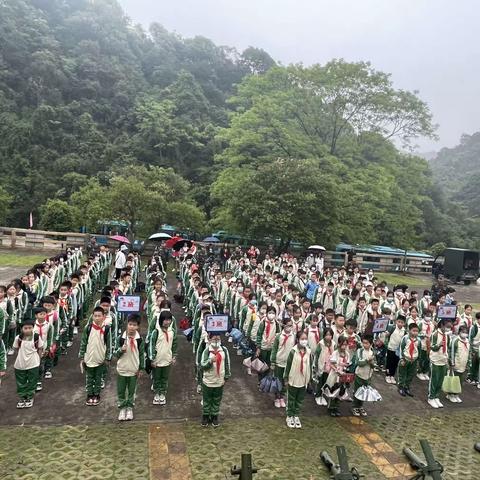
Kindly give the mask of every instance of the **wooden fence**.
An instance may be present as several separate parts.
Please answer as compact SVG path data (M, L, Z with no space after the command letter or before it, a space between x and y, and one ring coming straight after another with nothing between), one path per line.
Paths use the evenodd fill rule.
M85 247L89 239L89 235L80 233L70 232L57 232L16 228L0 227L0 246L5 248L20 249L43 250L54 250L58 251L65 250L67 246L78 247Z
M87 234L71 232L57 232L4 227L0 227L0 246L4 248L39 250L50 250L63 251L67 246L74 247L86 247L91 235ZM355 253L353 260L362 269L371 268L376 271L391 272L431 273L432 260L411 256L400 255L396 256L371 253ZM325 266L338 267L347 264L346 253L333 251L324 251ZM156 243L147 241L145 245L144 254L152 254ZM101 235L95 235L98 239L102 238L106 240L110 247L116 248L119 244ZM214 249L221 248L217 245L212 244ZM201 242L196 242L199 246L206 245ZM230 245L230 249L234 249L236 245Z

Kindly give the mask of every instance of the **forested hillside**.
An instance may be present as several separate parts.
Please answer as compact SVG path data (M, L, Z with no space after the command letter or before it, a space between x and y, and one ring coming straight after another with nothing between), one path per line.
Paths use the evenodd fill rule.
M133 234L146 235L165 222L203 232L219 228L255 236L269 235L287 240L316 241L331 245L338 241L382 243L402 247L426 247L441 240L458 246L477 243L477 222L459 205L447 201L434 183L427 161L401 152L396 146L407 147L419 136L434 136L430 111L415 93L393 89L390 77L366 63L352 64L335 60L321 66L278 66L264 50L251 47L243 52L217 45L203 37L187 39L166 31L160 24L152 24L148 32L130 22L115 0L10 0L0 4L0 223L26 227L30 211L39 227L68 230L85 226L93 232L99 220L120 219L131 222Z
M480 204L479 200L480 194L480 131L472 135L463 135L460 141L460 144L452 148L445 148L441 150L435 158L431 160L431 167L434 174L435 181L443 188L448 197L464 206L472 217L480 215Z

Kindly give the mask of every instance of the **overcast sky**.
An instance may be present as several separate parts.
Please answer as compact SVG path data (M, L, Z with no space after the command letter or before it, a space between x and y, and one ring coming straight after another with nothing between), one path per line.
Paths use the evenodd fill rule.
M476 0L185 0L119 0L133 21L147 26L154 21L163 24L166 28L187 37L203 35L220 45L234 46L241 50L251 45L263 48L276 60L285 64L300 62L305 64L324 63L333 58L343 58L349 61L369 60L375 68L390 73L396 86L400 88L420 91L420 97L428 103L439 126L440 142L419 141L420 151L427 151L457 144L462 133L473 133L480 129L480 83L479 79L480 63L480 1Z

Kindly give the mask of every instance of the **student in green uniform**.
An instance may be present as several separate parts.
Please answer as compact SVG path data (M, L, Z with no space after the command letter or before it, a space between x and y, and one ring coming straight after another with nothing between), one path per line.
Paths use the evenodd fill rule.
M116 343L117 347L115 354L118 358L116 369L117 369L117 399L120 410L118 421L133 420L133 411L138 377L141 371L145 369L145 354L144 343L138 331L140 323L140 315L136 314L130 314L127 319L126 331L121 334Z
M22 325L20 334L15 338L13 347L18 350L18 354L14 364L16 382L19 399L17 404L17 408L29 408L33 406L33 400L39 376L40 359L43 353L43 342L39 335L34 332L34 324L33 320L25 320Z
M308 346L308 337L307 333L302 331L297 333L297 343L291 350L288 356L284 373L284 382L287 389L286 423L289 428L300 428L302 427L299 415L304 400L306 389L312 377L312 372L311 351Z
M410 391L410 386L417 368L419 354L421 347L421 343L418 338L419 328L417 324L411 323L408 328L409 330L409 334L404 336L400 344L400 359L397 370L398 374L397 383L399 392L401 396L414 396Z
M152 368L152 373L154 397L152 403L155 405L166 405L166 397L171 366L175 364L176 360L177 346L177 333L172 324L173 318L171 312L165 310L160 313L156 327L152 332L149 339L148 353Z
M451 343L450 356L450 362L453 373L460 378L460 384L462 385L465 379L468 369L470 358L470 344L468 338L468 328L466 324L461 324L458 329L458 336L453 339ZM447 399L454 403L462 403L462 401L458 394L446 394Z
M219 419L218 419L225 381L229 379L231 374L230 367L230 360L228 351L225 347L221 345L221 339L219 335L210 334L208 345L203 352L200 364L203 371L202 386L203 405L202 412L202 426L207 427L210 423L214 427L219 427Z
M355 358L356 367L355 371L354 392L355 394L360 387L369 385L373 374L375 361L375 354L372 347L373 337L369 335L365 335L362 339L362 346L357 350ZM354 396L352 412L354 416L367 416L367 413L363 407L363 402Z
M102 378L105 367L105 362L110 360L112 351L112 343L110 326L104 325L105 317L105 311L100 307L95 307L93 311L92 322L85 327L82 333L79 355L81 360L80 365L81 370L85 369L86 375L86 386L87 396L86 405L91 406L99 405L100 399L100 395Z
M430 356L431 370L429 383L428 402L432 408L442 408L443 406L439 399L440 394L444 378L447 373L449 363L450 337L447 333L447 330L451 330L452 326L452 321L447 319L443 319L439 321L436 329L432 335L431 339Z

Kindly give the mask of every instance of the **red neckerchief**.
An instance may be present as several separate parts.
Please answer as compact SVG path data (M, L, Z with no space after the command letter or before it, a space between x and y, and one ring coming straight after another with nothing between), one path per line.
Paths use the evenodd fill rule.
M311 331L314 333L316 342L318 345L319 339L319 333L318 328L314 329L309 329L309 333Z
M284 332L283 336L284 334L283 344L282 342L282 347L284 347L285 346L287 341L290 336L290 334L285 334Z
M40 332L39 330L39 335L43 340L43 327L44 327L49 323L45 322L41 324L37 322L36 323L37 327L38 325Z
M105 331L105 329L102 325L101 327L96 324L93 321L92 324L92 328L100 332L100 335L104 335Z
M167 343L169 343L169 340L168 329L166 330L162 330L165 336Z
M431 331L431 322L426 322L427 326L426 334L429 335Z
M214 354L216 358L215 358L217 374L218 376L220 375L220 371L222 360L222 355L220 349L216 349L218 350L211 350L211 354L212 352Z
M64 309L67 307L67 299L62 297L59 297L58 302L60 307Z
M460 343L462 343L467 351L468 351L469 345L469 344L468 340L465 341L461 339L459 339Z
M46 318L45 319L48 324L50 321L50 317L53 316L53 311L51 312L46 314Z
M444 354L446 353L447 349L447 341L446 334L443 334L442 345L442 349Z
M271 330L272 322L271 322L267 319L266 321L265 319L266 329L266 336L268 340L269 336Z
M136 342L135 341L135 337L131 337L127 336L127 337L130 341L130 346L132 351L134 351L136 347L135 346Z
M299 349L300 350L298 350L301 357L300 371L303 375L304 365L304 358L307 352L304 349L303 351Z
M410 337L409 354L412 361L413 359L413 355L415 351L416 340L412 340Z

